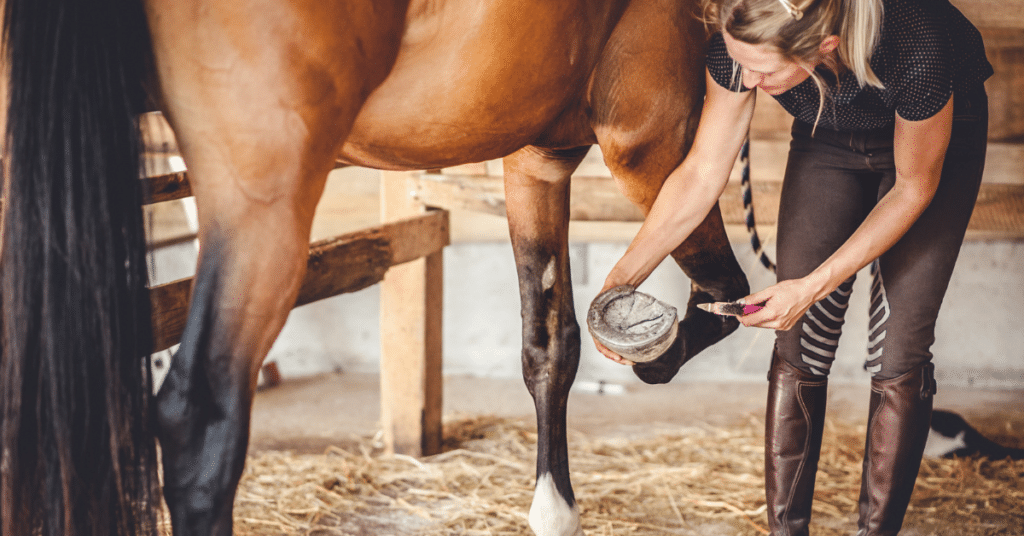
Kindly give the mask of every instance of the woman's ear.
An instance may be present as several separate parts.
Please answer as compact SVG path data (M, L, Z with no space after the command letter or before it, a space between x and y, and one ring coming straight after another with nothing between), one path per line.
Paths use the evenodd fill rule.
M838 35L829 35L822 41L819 47L819 52L823 55L827 55L833 51L837 48L840 42Z

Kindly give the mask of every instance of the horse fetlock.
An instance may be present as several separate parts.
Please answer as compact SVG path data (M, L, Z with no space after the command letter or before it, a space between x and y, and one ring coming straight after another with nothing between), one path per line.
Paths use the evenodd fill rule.
M737 276L699 282L691 279L691 293L689 301L689 305L711 301L735 301L750 294L749 282L742 273Z
M184 504L168 501L168 505L171 512L172 527L174 536L190 536L197 535L208 536L230 536L233 530L232 515L233 510L229 508L218 508L212 504L198 504L193 498L194 494L184 494L190 499Z
M155 412L157 428L157 434L164 448L168 448L168 444L185 445L190 441L193 435L191 426L194 421L193 411L186 391L176 384L173 378L168 376L155 399Z
M575 503L571 504L560 494L550 473L544 473L538 477L534 495L529 514L529 524L536 536L584 536L578 507Z
M633 366L633 372L640 380L648 384L661 384L668 383L678 372L681 367L688 360L687 353L688 342L682 321L680 322L677 337L670 347L660 356L654 360L643 363L638 363Z
M713 294L699 289L694 285L685 316L679 323L676 339L666 352L653 361L638 364L633 367L634 374L645 383L652 384L668 383L675 376L683 365L708 347L720 341L738 329L740 324L736 318L728 316L721 316L706 312L695 306L700 303L732 300L749 294L741 288L737 292L744 292L738 296L731 294Z

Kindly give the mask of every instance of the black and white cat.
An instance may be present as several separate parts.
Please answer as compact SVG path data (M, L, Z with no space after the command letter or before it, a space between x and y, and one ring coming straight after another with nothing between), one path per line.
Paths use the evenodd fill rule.
M975 429L969 425L963 417L953 412L942 410L934 410L932 415L931 426L925 451L925 456L946 458L979 456L997 460L1008 458L1015 460L1024 459L1024 449L1019 448L1005 447L985 437Z

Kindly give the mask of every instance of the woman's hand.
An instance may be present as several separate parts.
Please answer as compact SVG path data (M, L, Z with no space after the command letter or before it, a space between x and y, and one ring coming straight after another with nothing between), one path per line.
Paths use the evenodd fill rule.
M636 363L622 357L613 351L609 349L600 342L594 339L595 346L600 353L609 359L617 363L631 366Z
M595 338L593 341L597 350L603 355L609 359L617 363L631 366L636 364L630 360L624 358L608 348ZM603 293L608 290L620 286L629 284L625 279L618 277L618 273L614 268L609 274L599 294Z
M747 327L758 327L785 331L793 328L811 306L819 300L822 293L820 287L807 278L783 281L748 296L741 301L747 304L763 304L763 308L755 313L739 316L738 320Z

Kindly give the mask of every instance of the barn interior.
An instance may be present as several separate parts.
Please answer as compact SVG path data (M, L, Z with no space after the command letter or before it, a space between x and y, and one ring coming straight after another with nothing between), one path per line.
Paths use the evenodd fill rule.
M396 202L447 209L441 271L427 277L444 306L433 312L440 327L439 368L429 378L441 394L432 403L414 399L412 412L438 403L441 443L429 451L395 452L390 440L408 431L385 430L382 414L401 402L382 398L382 367L405 367L418 361L387 362L389 313L379 284L296 307L268 358L255 404L248 466L236 500L236 535L296 534L526 534L533 475L534 407L521 379L519 293L503 208L500 160L438 170L402 174L350 167L333 171L318 209L311 243L387 224ZM767 371L773 333L744 328L694 359L666 386L645 386L627 368L602 358L585 336L576 384L569 401L570 465L587 534L765 534L762 451ZM996 75L987 82L991 108L988 155L981 194L941 313L934 347L938 390L934 407L958 413L983 435L1007 447L1024 448L1024 333L1017 313L1024 300L1024 14L1024 1L958 0L953 1L981 29ZM924 462L903 534L1024 534L1024 462L979 456L929 457ZM851 311L831 376L826 432L812 527L816 534L850 534L855 524L870 377L864 369L869 276L862 274L855 288ZM577 318L585 319L587 307L640 225L640 213L618 194L596 147L575 174L570 253ZM759 98L751 138L751 170L757 227L770 257L791 119L772 99ZM148 205L154 285L168 285L193 275L196 258L194 207L186 197ZM733 248L755 289L775 281L750 248L740 195L739 164L721 203ZM157 115L147 121L159 144L152 146L152 175L164 177L185 171L170 133ZM690 281L670 262L660 267L641 290L684 308ZM166 369L172 357L157 353L158 368Z

